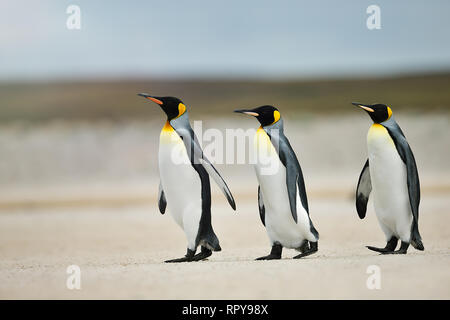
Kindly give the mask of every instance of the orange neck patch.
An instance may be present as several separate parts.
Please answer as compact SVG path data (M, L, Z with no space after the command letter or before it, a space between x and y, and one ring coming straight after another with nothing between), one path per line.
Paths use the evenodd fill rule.
M166 121L166 122L162 130L163 131L172 131L174 130L172 126L171 126L169 121Z

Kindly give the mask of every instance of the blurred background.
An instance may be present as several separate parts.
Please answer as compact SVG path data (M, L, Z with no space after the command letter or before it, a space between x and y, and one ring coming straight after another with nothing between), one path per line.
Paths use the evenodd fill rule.
M37 252L31 243L37 239L45 259L54 254L64 256L97 251L82 242L93 237L101 250L100 229L113 231L102 240L129 254L135 243L146 243L145 232L134 242L126 242L127 235L98 217L98 228L91 227L89 234L82 231L99 211L117 214L115 221L131 232L141 224L166 226L167 216L155 222L148 217L157 215L156 194L159 180L157 162L159 134L166 117L159 108L135 95L141 91L160 96L170 95L180 97L188 107L191 120L203 120L203 128L257 128L257 121L231 113L235 109L271 104L277 106L285 120L286 132L301 162L311 200L310 208L325 219L336 211L354 220L353 196L358 176L367 156L365 139L371 120L365 113L351 105L352 101L387 104L392 108L415 153L423 189L424 206L431 212L448 212L450 189L449 117L450 113L450 26L448 1L290 1L107 1L44 1L2 0L0 4L0 210L2 214L0 253L4 259L26 259ZM259 226L256 202L257 183L251 164L227 165L217 164L233 192L239 206L249 209L241 213L250 225ZM365 9L374 3L381 8L381 29L370 30L365 23L370 15ZM213 187L218 217L230 215L219 190ZM80 29L67 28L74 12L66 13L70 4L80 8ZM70 228L75 215L81 218L77 233ZM233 227L220 229L225 235L240 228L237 221ZM183 238L174 224L167 222L174 234ZM172 247L183 253L183 239ZM263 229L258 229L262 245L266 243ZM56 213L64 214L67 219L55 221ZM375 239L382 241L381 231L377 230ZM55 250L54 239L63 243ZM42 219L30 221L29 214ZM429 228L440 223L433 219ZM3 296L10 294L4 287ZM122 215L131 212L128 219Z
M448 163L448 114L450 103L450 44L447 40L450 24L446 17L450 4L446 1L437 1L430 4L423 1L379 1L381 29L369 30L366 24L370 1L319 1L313 4L303 1L257 1L213 3L209 1L183 2L139 1L131 5L123 0L108 3L88 1L42 1L35 3L20 1L2 1L0 7L0 178L2 203L11 202L11 192L21 202L25 191L33 199L50 187L60 192L77 189L88 196L93 188L111 188L117 183L122 193L124 183L152 187L157 176L156 155L159 132L165 117L159 108L135 96L138 92L178 96L188 105L192 120L204 120L204 127L257 127L256 122L230 113L233 109L270 104L278 106L287 122L287 130L293 141L311 180L338 165L341 173L347 168L356 174L365 158L365 135L371 119L349 104L353 101L389 104L395 112L420 160L422 154L427 158L418 163L440 178ZM80 29L68 29L67 24L75 16L66 12L70 5L78 5ZM229 174L251 171L249 166L231 166Z

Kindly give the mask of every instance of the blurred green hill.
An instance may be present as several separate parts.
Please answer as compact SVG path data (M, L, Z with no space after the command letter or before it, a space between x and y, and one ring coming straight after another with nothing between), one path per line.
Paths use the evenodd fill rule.
M450 73L437 74L415 75L389 78L273 81L245 80L222 80L218 79L200 80L147 80L54 82L50 83L39 82L33 83L0 83L0 121L5 122L17 120L36 121L53 119L92 120L108 119L116 120L139 119L145 117L154 117L156 109L135 94L146 91L157 96L172 95L181 98L190 109L194 116L204 116L229 115L231 111L237 108L254 107L265 104L272 104L281 108L285 114L294 115L300 113L326 113L339 114L353 111L350 102L355 101L367 103L384 103L392 106L394 110L410 110L417 113L440 111L450 111Z

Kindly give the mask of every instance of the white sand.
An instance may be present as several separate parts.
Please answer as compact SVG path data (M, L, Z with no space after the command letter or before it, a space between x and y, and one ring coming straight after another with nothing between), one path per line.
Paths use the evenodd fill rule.
M169 216L158 215L155 206L132 207L36 210L32 212L18 211L0 214L0 298L7 299L85 298L190 299L337 299L345 298L360 299L450 299L450 233L448 228L450 199L447 195L427 197L422 207L421 229L426 251L419 252L411 248L408 255L381 256L366 249L365 245L384 245L384 239L371 208L366 221L360 221L350 200L335 198L312 198L313 218L321 235L318 254L299 260L289 259L297 253L292 250L285 250L282 261L252 261L256 257L267 254L270 249L266 235L258 217L256 204L238 198L239 214L232 213L221 199L216 200L213 222L224 251L214 254L208 261L178 264L163 264L163 260L182 256L185 252L185 237ZM66 285L66 267L74 263L81 268L81 290L67 290ZM366 271L371 264L381 268L381 290L369 290L366 286L368 275Z

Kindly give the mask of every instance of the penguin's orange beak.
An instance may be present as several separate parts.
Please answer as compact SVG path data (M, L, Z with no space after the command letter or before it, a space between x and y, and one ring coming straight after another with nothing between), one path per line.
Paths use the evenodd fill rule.
M154 102L159 105L162 105L163 103L162 101L156 98L145 93L139 93L138 95L146 98Z
M148 99L158 104L158 105L162 105L163 103L162 101L152 97L148 97L147 99Z
M360 103L352 102L352 104L365 110L369 112L374 112L374 110L366 105Z
M239 113L241 113L249 115L256 117L260 116L259 115L259 114L251 110L234 110L234 112Z

